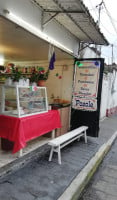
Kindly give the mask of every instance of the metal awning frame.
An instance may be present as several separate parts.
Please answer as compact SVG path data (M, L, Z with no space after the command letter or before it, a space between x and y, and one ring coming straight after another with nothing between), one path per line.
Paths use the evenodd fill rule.
M73 20L71 16L68 15L71 13L81 13L82 14L86 12L76 11L57 11L49 10L45 9L47 10L43 10L42 19L42 21L41 26L43 30L45 26L55 18L58 14L62 13L67 14L67 15L74 23L75 24L79 27L86 36L91 40L92 40L91 37L89 37L85 31ZM49 18L48 20L44 21L44 13L50 13L48 14L54 13L54 15L50 17Z
M85 34L87 38L89 38L90 41L89 44L94 44L96 43L92 40L92 39L87 33L73 18L71 14L74 13L82 14L86 14L87 18L93 25L97 31L98 32L99 32L102 37L105 44L96 44L97 45L109 45L108 41L106 39L102 33L101 33L97 23L95 22L93 18L90 14L88 9L85 6L81 0L79 0L81 4L82 10L66 10L59 4L57 0L53 0L54 4L55 2L58 7L58 10L49 9L45 9L40 6L39 3L36 2L36 0L31 0L32 2L42 10L42 14L41 25L43 31L44 27L54 19L56 20L55 17L60 14L66 14L66 16L68 16L75 25ZM79 37L80 42L85 43L89 43L82 41ZM47 18L47 14L49 14L48 16Z
M49 19L42 23L42 27L45 26L59 14L62 13L66 14L73 13L81 13L82 14L86 12L78 11L66 11L60 10L62 11L58 10L59 11L55 10L51 10L47 9L49 10L45 9L43 11L43 16L44 18L44 13L50 13L48 14L53 13L55 14L49 18Z

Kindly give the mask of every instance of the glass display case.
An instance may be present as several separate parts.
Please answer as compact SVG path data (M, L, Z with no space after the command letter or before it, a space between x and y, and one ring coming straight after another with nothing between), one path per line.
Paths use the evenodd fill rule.
M48 111L48 105L47 96L46 87L27 86L28 87L22 86L13 86L3 85L2 88L2 103L1 101L2 107L2 114L12 116L18 117L22 117L26 116L33 115L46 112Z

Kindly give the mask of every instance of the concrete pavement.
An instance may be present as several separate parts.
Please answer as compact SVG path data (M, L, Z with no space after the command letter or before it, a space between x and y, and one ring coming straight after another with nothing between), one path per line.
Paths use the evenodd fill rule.
M42 200L76 200L80 195L82 191L92 176L105 155L107 153L117 136L117 115L106 119L100 122L100 131L99 138L88 137L88 143L86 144L82 141L76 141L62 149L62 165L58 165L56 153L54 156L52 162L48 162L50 147L46 145L36 150L25 157L23 157L3 169L0 169L0 173L1 177L0 180L0 199L9 200Z
M82 196L81 196L80 200L117 200L117 139L112 146L112 147L107 155L108 156L106 156L93 177L88 185L83 192Z

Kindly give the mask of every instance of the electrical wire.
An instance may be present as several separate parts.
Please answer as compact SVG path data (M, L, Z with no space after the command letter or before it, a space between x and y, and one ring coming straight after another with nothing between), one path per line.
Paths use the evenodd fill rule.
M114 37L116 37L117 33L117 29L115 23L116 22L117 22L115 19L113 19L110 13L107 8L105 3L104 0L102 0L100 4L96 5L96 9L97 7L99 9L100 7L100 11L101 13L101 9L100 5L101 7L103 3L104 8L103 13L105 13L108 17L116 34L111 33L104 25L102 22L102 20L99 19L99 15L97 15L100 14L98 10L98 14L95 12L96 13L94 13L98 20L96 21L99 22L104 29L105 29L108 34ZM113 45L114 50L113 51L113 60L116 58L115 53L115 49L117 46L117 45L115 45L116 40L117 42L117 38L114 43L113 41L113 43L115 44L111 44L111 46L107 47L109 48L109 47L112 48L112 46ZM89 10L95 11L94 10L93 6L94 8L94 6L91 0L89 0L90 6L91 4L92 9ZM102 55L103 55L107 58L111 58L112 60L112 56L108 56L102 53ZM100 20L100 22L98 21Z
M109 11L108 10L106 6L104 1L103 0L103 4L107 13L108 16L114 29L117 35L117 29L113 21Z
M108 34L112 36L113 34L113 37L117 36L117 35L116 35L112 33L103 25L102 21L100 21L101 26L105 29Z
M91 0L89 0L90 4L92 8L93 11L93 5ZM95 14L98 20L98 16L95 11ZM95 8L97 11L96 5Z
M103 3L104 5L105 10L102 11L106 13L109 18L114 29L117 35L117 31L117 30L114 24L113 19L110 14L106 6L104 1L103 1L99 4L95 6L95 7L94 9L94 5L93 5L91 0L89 0L90 4L92 8L88 10L93 11L99 7L99 5ZM115 36L117 36L115 35L108 30L104 25L100 19L101 26L106 30L108 34ZM98 19L99 17L97 13L95 11L95 14L97 18ZM105 12L105 11L106 11L107 12ZM97 20L97 21L98 21L99 20ZM114 21L115 21L115 20L114 19Z
M108 17L109 17L111 23L114 29L114 30L116 33L117 35L117 29L115 25L114 21L111 16L111 15L106 6L104 0L103 2L104 6ZM114 49L112 50L113 52L113 56L112 57L114 58L112 58L114 62L115 58L115 50ZM112 47L113 48L116 46L114 44L111 45ZM115 41L116 41L116 40L115 39Z

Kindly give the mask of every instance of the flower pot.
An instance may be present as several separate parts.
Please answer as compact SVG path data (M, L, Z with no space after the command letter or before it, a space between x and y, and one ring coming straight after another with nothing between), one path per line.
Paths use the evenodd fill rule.
M43 87L45 87L45 84L46 80L39 80L38 82L38 86Z

